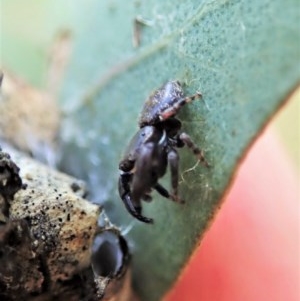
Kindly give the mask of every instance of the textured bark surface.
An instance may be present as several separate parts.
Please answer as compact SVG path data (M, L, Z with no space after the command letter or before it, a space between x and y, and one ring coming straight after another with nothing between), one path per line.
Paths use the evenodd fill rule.
M21 295L28 300L132 300L131 294L129 265L130 257L126 242L117 228L112 225L106 218L102 226L98 226L98 220L101 210L99 206L91 203L83 198L86 193L84 183L41 164L17 151L3 143L6 153L0 151L0 211L1 215L0 234L0 300L18 300ZM96 238L101 240L96 244Z

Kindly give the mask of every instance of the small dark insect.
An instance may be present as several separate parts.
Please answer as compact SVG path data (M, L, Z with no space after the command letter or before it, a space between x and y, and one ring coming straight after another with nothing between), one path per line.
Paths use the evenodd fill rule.
M201 162L207 167L209 166L204 157L203 153L193 142L189 135L183 132L179 132L181 128L181 122L175 116L183 105L201 97L200 93L190 96L184 97L182 87L178 81L169 81L164 85L153 93L146 101L140 116L139 123L140 128L131 140L119 165L120 174L119 183L119 194L127 209L130 214L139 220L146 223L153 223L153 219L143 216L142 211L141 200L148 202L153 199L150 194L153 188L164 197L179 203L185 203L178 195L179 157L176 149L185 146L189 147L197 158ZM170 165L172 193L169 193L157 180L165 175L168 163Z

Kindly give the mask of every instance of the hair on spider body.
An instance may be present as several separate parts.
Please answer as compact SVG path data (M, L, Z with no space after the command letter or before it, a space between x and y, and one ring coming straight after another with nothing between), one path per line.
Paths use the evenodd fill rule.
M140 128L130 141L119 164L120 175L118 187L120 196L126 208L131 215L142 222L149 223L153 223L153 219L142 215L142 200L148 202L152 200L151 191L154 189L164 197L176 202L181 203L185 202L178 195L179 161L179 156L176 149L185 146L189 147L197 158L208 168L208 165L201 150L195 145L190 136L181 131L181 123L179 119L175 117L182 106L196 99L202 97L200 93L184 97L183 89L178 81L169 81L151 94L145 102L138 122ZM160 184L158 180L165 175L169 164L171 175L171 193Z

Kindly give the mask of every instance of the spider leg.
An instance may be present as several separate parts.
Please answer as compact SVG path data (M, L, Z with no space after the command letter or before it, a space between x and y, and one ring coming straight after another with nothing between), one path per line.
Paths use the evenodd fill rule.
M179 157L177 152L175 149L171 149L168 153L168 162L170 166L171 176L171 182L172 192L175 197L178 198L178 186L179 168Z
M155 190L164 197L178 203L184 203L184 201L180 199L177 195L170 194L161 184L157 183L154 187Z
M132 216L141 221L145 223L153 223L153 219L143 216L141 212L142 212L142 208L140 204L137 205L133 204L132 199L130 193L130 188L129 184L132 178L132 174L126 173L120 175L119 182L119 193L122 200L127 210Z
M191 96L188 96L181 99L175 103L170 107L163 111L159 116L159 120L162 121L166 120L172 116L176 115L180 108L186 104L191 102L196 99L200 98L202 96L201 93L197 92L197 93Z
M181 147L183 145L181 144L188 145L186 146L192 150L194 154L203 165L207 167L210 167L204 156L203 151L194 144L196 143L194 143L189 135L185 133L181 133L178 137L178 143Z
M126 208L131 215L137 219L142 222L147 223L153 224L153 220L152 218L148 218L144 216L141 214L142 210L142 207L140 206L134 206L133 204L129 192L122 197L123 204L124 203Z

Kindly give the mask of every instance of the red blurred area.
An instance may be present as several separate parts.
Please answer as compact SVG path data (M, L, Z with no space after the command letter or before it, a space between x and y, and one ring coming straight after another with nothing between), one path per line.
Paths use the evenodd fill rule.
M291 163L282 146L271 129L267 129L255 143L239 169L236 179L222 207L210 229L206 234L200 246L195 252L191 260L176 284L166 297L165 301L269 301L300 301L300 204L299 181Z

